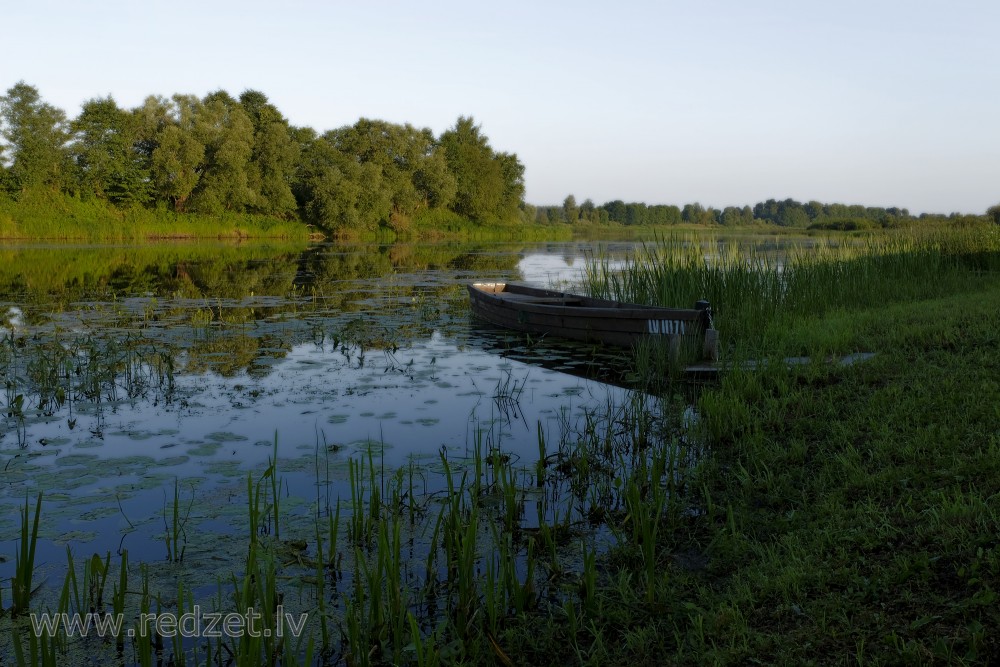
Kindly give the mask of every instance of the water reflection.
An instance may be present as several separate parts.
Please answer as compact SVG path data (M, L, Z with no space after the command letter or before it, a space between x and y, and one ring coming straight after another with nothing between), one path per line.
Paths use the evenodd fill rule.
M216 531L241 527L246 508L229 489L245 488L245 472L265 466L276 442L288 492L301 505L343 493L347 459L370 453L388 471L414 462L431 467L442 452L460 462L482 440L529 467L537 460L539 429L548 442L560 442L603 407L626 401L626 363L617 352L547 341L526 341L471 323L464 285L475 280L522 280L539 284L572 284L593 252L622 261L635 244L542 243L538 244L436 244L297 247L250 245L77 248L37 247L0 248L0 384L0 465L5 483L0 488L0 554L13 552L17 513L11 506L40 491L46 492L46 523L39 558L60 563L63 543L85 545L86 552L116 551L125 540L136 558L160 558L164 496L178 479L202 508L198 520ZM0 577L10 577L10 560L0 564Z
M13 552L17 514L10 506L45 491L45 532L39 558L58 564L63 544L72 543L93 552L116 551L124 541L137 558L160 558L163 496L176 479L201 500L216 498L227 486L240 487L246 471L265 466L277 437L280 464L292 488L316 493L316 457L322 452L327 494L340 494L346 459L370 452L389 470L413 462L432 463L443 450L456 460L464 459L480 433L527 464L536 456L538 423L554 440L581 409L608 401L611 387L493 354L490 334L471 330L464 285L473 280L545 280L525 259L549 252L578 255L578 248L437 245L288 248L215 246L132 248L9 248L0 250L0 312L5 313L0 351L0 454L5 484L0 487L2 554ZM239 530L241 511L229 517L201 516L204 522Z

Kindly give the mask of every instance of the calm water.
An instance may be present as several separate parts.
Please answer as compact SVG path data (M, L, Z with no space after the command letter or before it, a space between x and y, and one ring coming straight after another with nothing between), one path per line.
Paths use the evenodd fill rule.
M464 285L475 280L520 280L542 285L571 284L579 278L590 243L476 246L440 245L284 248L263 246L55 247L0 248L0 410L0 502L7 507L0 515L0 578L11 576L18 525L16 506L44 491L43 527L38 556L41 568L65 565L65 544L82 554L129 549L134 560L164 558L164 506L177 480L184 503L191 505L189 561L209 535L244 532L246 473L265 467L276 446L290 509L303 514L345 495L346 460L369 455L388 471L415 463L429 473L422 478L430 488L442 451L453 461L466 460L477 439L531 466L538 455L538 424L552 443L569 434L583 416L620 399L625 390L601 381L620 371L625 359L586 346L531 342L472 322ZM623 257L631 243L604 243L603 252Z
M245 548L247 472L260 472L276 452L290 524L299 516L306 531L312 516L348 495L348 460L369 459L387 474L402 468L414 470L423 494L440 489L441 456L460 467L477 445L499 451L530 470L539 456L539 431L551 448L572 438L612 406L637 398L621 386L628 371L628 356L579 344L527 340L472 321L465 286L476 280L516 280L572 288L594 252L621 262L637 245L629 242L454 245L448 244L285 247L261 245L165 245L146 247L0 247L0 570L0 580L12 576L19 517L16 507L44 491L42 533L36 562L60 584L67 544L80 556L128 549L133 562L164 560L165 515L176 484L188 518L186 566L205 569L205 586Z

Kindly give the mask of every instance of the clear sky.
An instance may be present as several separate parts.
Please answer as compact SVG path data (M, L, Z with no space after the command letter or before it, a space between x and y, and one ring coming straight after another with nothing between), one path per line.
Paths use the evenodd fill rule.
M37 87L45 100L75 116L84 100L111 94L124 107L138 106L146 95L259 89L295 124L326 131L369 116L444 131L461 115L473 115L497 150L516 152L526 167L526 200L535 204L560 203L567 194L601 203L611 199L724 207L775 198L907 207L913 212L982 212L1000 198L1000 0L693 0L570 2L458 2L154 0L7 0L0 5L0 90L22 80Z

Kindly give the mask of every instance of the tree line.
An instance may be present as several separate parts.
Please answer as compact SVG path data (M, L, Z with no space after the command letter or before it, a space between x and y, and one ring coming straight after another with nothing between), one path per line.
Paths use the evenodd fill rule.
M455 216L485 225L523 222L524 168L515 153L496 152L473 118L459 117L454 126L437 136L429 129L368 119L321 134L311 128L293 126L261 91L246 90L237 99L221 89L202 98L190 95L149 96L139 108L123 109L110 97L87 100L76 118L45 102L35 87L19 81L0 100L0 191L16 199L30 192L60 193L85 199L97 198L119 207L140 206L207 214L231 212L297 219L330 231L408 228L421 215Z
M882 227L894 227L921 220L979 220L982 216L968 216L957 213L947 215L923 213L912 217L907 208L891 207L875 207L834 203L826 204L815 201L802 203L792 199L778 200L772 199L743 207L731 206L719 209L692 202L681 207L674 205L650 205L640 202L625 203L621 200L613 200L597 206L590 198L578 205L575 196L571 194L566 197L562 205L527 207L539 224L563 223L574 224L606 224L613 223L627 226L650 225L658 226L686 224L705 225L741 226L759 224L771 224L783 227L851 230ZM987 210L985 218L1000 225L1000 204Z
M462 117L438 137L429 129L362 118L354 124L320 134L311 128L293 126L261 91L246 90L237 99L221 89L202 98L190 95L150 96L137 108L123 109L110 97L87 100L76 118L45 102L35 87L19 81L0 98L0 192L17 199L27 193L44 192L105 201L117 207L145 207L206 214L246 213L304 222L328 231L372 231L384 226L403 232L417 220L440 221L458 218L486 226L517 223L661 226L682 224L740 226L767 224L798 228L857 229L898 226L918 219L947 217L924 214L915 219L907 209L769 199L751 206L716 208L693 202L682 207L613 200L597 206L590 198L579 204L571 193L560 206L531 206L524 203L524 168L516 154L495 151L473 118ZM1000 205L989 208L985 217L1000 224Z

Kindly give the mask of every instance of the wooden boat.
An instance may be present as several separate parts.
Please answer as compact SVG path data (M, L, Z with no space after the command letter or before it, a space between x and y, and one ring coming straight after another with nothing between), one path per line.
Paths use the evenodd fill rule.
M712 324L711 310L707 301L699 301L693 309L677 309L625 303L571 294L513 283L477 283L468 286L473 315L495 325L535 335L547 335L617 346L632 346L645 337L666 337L673 349L679 350L682 345L694 345L705 359L717 359L717 334Z

